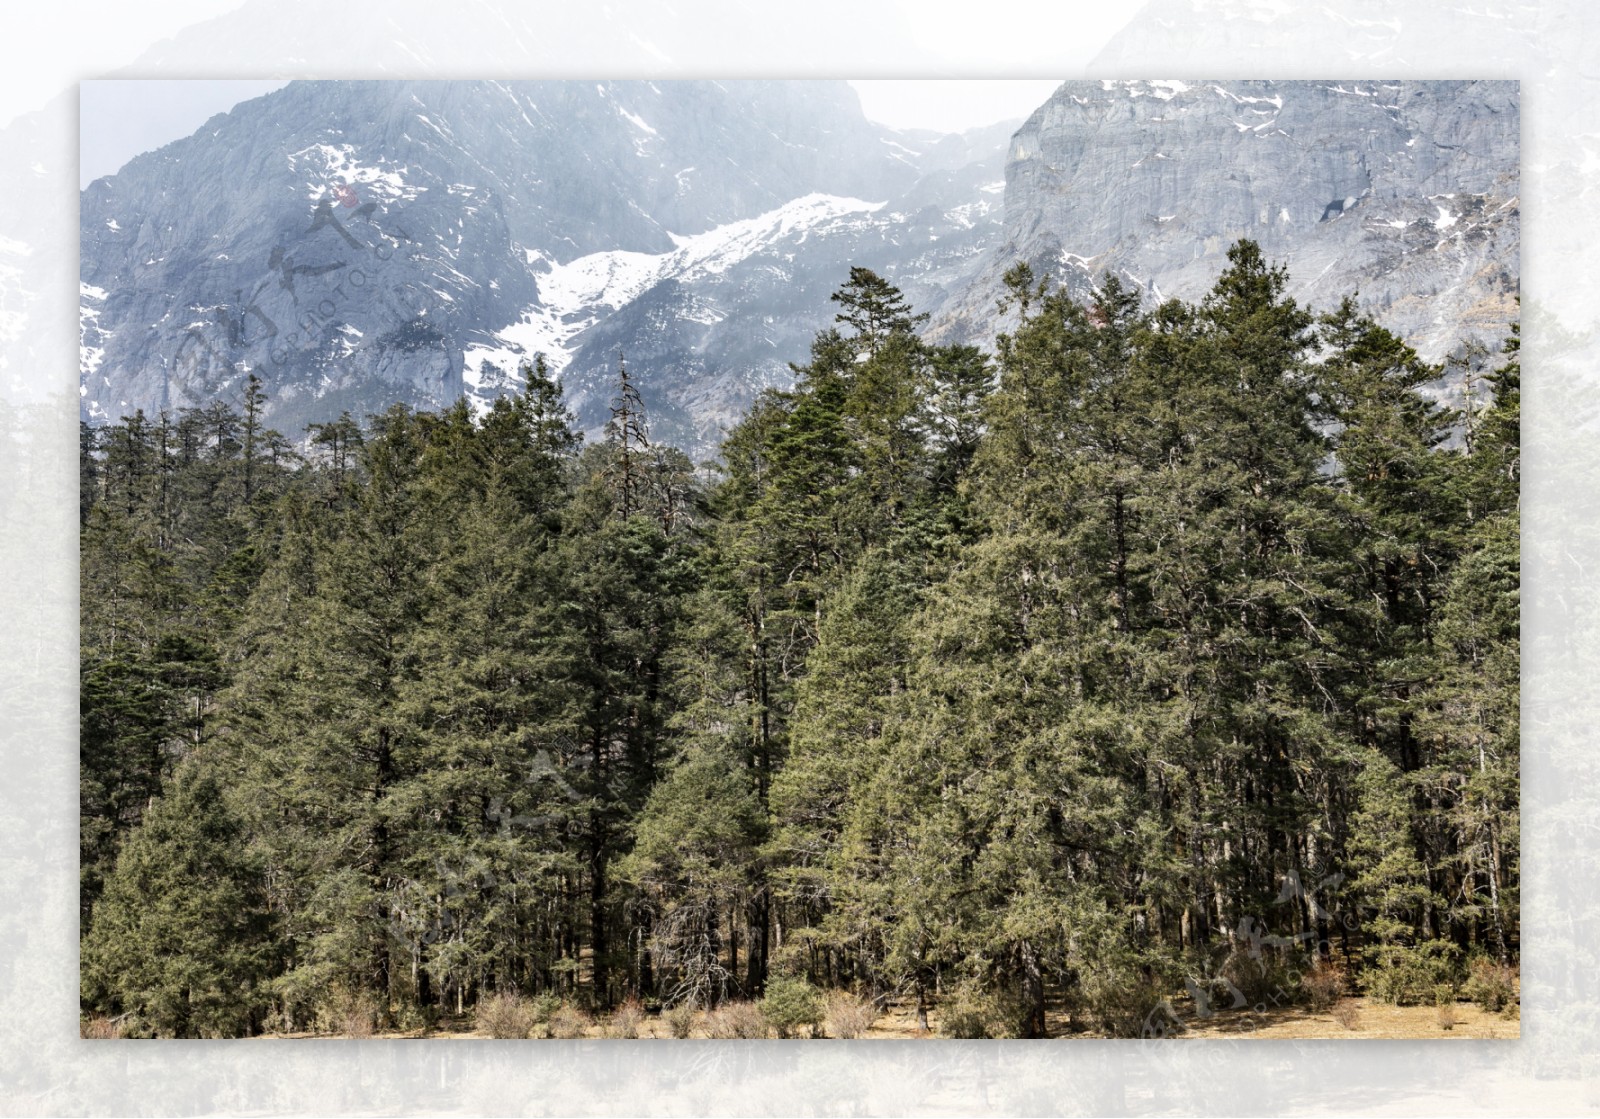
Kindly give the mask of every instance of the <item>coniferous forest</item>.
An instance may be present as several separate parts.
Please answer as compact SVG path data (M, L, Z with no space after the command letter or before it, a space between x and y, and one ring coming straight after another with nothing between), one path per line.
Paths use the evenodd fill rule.
M1086 306L1018 266L995 351L921 341L915 309L872 271L853 268L790 391L767 391L703 468L650 438L648 403L622 360L606 436L584 446L542 361L524 368L525 390L488 408L348 416L290 434L266 428L270 388L251 376L236 400L81 431L81 988L84 1019L105 1035L203 1037L475 1027L495 1036L629 1035L656 1014L679 1036L853 1036L891 1007L950 1037L1168 1034L1216 1008L1327 1004L1345 994L1398 1005L1512 1002L1519 949L1519 374L1516 336L1449 409L1417 390L1443 375L1355 308L1308 309L1287 296L1289 278L1245 240L1203 300L1153 305L1109 275Z

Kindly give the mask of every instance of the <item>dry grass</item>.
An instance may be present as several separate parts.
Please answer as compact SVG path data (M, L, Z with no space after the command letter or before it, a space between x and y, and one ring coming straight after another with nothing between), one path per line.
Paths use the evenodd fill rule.
M1175 1019L1182 1028L1170 1032L1182 1038L1384 1039L1515 1038L1521 1033L1515 1001L1496 1015L1466 1001L1452 1004L1453 1024L1447 1029L1440 1023L1438 1006L1395 1007L1362 997L1344 997L1323 1012L1286 1002L1259 1012L1250 1008L1216 1012L1202 1019L1191 1004L1179 998L1171 1003ZM640 1039L703 1038L734 1039L771 1038L772 1028L753 1003L735 1001L708 1013L682 1003L658 1015L644 1015L636 1030ZM939 1036L946 1026L940 1017L949 1007L936 1005L929 1010L930 1031L919 1029L914 1000L908 999L876 1009L870 1023L853 1035L863 1040L916 1040ZM568 1039L626 1036L615 1021L600 1023L571 1005L563 1004L551 1013L543 1031L536 1027L533 1035ZM1074 1020L1065 1004L1052 1003L1047 1010L1048 1037L1064 1040L1110 1036L1081 1017ZM445 1040L483 1037L471 1020L442 1022L428 1035ZM834 1015L841 992L830 993L828 1036L843 1038L852 1034ZM370 1035L391 1038L422 1036L420 1032L389 1028ZM326 1037L332 1030L326 1027L320 1033L300 1032L271 1034L280 1037Z
M103 1040L123 1039L127 1034L121 1021L101 1015L92 1015L80 1019L80 1037L84 1039Z
M1314 1011L1327 1011L1334 1007L1349 990L1348 977L1344 969L1336 963L1325 963L1301 977L1300 987L1307 1005Z
M1188 1019L1186 1037L1201 1038L1236 1037L1300 1039L1328 1038L1399 1039L1428 1039L1465 1038L1473 1039L1514 1038L1519 1036L1519 1024L1501 1015L1487 1013L1469 1003L1452 1004L1453 1024L1447 1031L1440 1023L1438 1005L1400 1007L1363 997L1343 999L1326 1013L1313 1012L1302 1006L1286 1006L1258 1014L1247 1008L1219 1013L1205 1020Z
M825 1028L829 1036L838 1039L856 1039L866 1034L878 1016L878 1010L870 1000L862 999L844 992L835 992L827 998L825 1016Z
M1440 1004L1436 1009L1436 1017L1440 1029L1447 1032L1452 1031L1458 1022L1455 1004L1446 1002Z
M603 1031L603 1037L617 1039L637 1039L640 1035L640 1028L646 1017L645 1012L640 1002L635 999L629 999L616 1008L607 1019Z
M555 1039L568 1040L587 1037L594 1023L590 1015L569 1004L563 1004L550 1014L546 1027L548 1036Z
M714 1039L764 1039L770 1037L770 1027L757 1005L751 1002L728 1002L706 1015L705 1028L707 1036Z
M516 993L492 994L478 1003L475 1013L475 1019L478 1030L495 1039L524 1039L529 1036L535 1024L535 1014L533 1008Z
M682 1040L690 1037L697 1017L695 1008L692 1002L683 1002L668 1009L663 1016L672 1038Z

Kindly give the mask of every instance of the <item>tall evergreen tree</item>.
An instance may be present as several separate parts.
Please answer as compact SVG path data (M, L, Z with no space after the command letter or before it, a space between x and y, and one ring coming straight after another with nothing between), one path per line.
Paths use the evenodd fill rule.
M261 985L273 964L274 946L260 868L241 845L242 830L228 807L217 775L199 762L181 768L170 790L156 802L122 850L94 912L94 920L83 946L82 981L85 999L110 1013L131 1018L131 1032L166 1037L234 1037L258 1029L266 1005Z
M523 366L520 390L490 403L311 425L304 459L265 423L264 386L249 377L240 411L222 403L80 431L83 1005L147 1033L193 1036L307 1025L369 998L388 1022L422 1024L499 992L550 993L605 1009L624 996L708 1005L810 982L904 1002L949 1033L1044 1036L1058 1006L1075 1027L1126 1035L1181 989L1203 1006L1220 985L1272 997L1276 963L1336 949L1376 998L1416 1000L1458 982L1469 957L1519 958L1518 770L1520 375L1516 338L1454 413L1421 391L1441 373L1347 302L1318 318L1291 299L1287 275L1246 240L1203 300L1154 304L1110 275L1082 302L1019 265L1006 278L1016 323L994 349L930 345L904 295L869 269L853 268L790 390L764 392L724 442L715 486L677 450L651 440L642 396L624 365L606 439L584 449L544 359Z

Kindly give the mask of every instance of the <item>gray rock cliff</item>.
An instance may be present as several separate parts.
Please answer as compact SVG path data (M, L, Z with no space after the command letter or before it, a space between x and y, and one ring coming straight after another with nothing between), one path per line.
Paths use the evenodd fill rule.
M1005 230L978 280L934 325L938 335L980 337L991 329L1002 274L1019 259L1081 291L1105 272L1115 272L1156 298L1201 296L1221 269L1228 246L1244 236L1258 241L1269 258L1289 267L1294 297L1324 310L1352 291L1381 321L1436 361L1466 338L1496 345L1516 316L1519 231L1519 94L1515 82L1110 80L1066 82L1013 136L1007 164Z
M1354 290L1380 319L1435 360L1468 338L1496 346L1514 315L1518 275L1518 89L1508 82L1186 81L1067 82L1025 122L954 135L885 129L867 121L843 82L298 82L218 116L190 137L140 157L81 193L80 410L95 422L237 398L250 372L266 382L270 422L292 436L347 409L359 417L398 401L433 409L466 395L478 405L516 387L519 363L542 352L561 377L581 428L596 435L606 421L618 361L625 357L643 392L655 436L705 459L762 388L784 385L836 308L827 299L855 264L878 270L929 313L932 339L992 342L1003 273L1019 259L1083 294L1108 270L1134 281L1152 298L1201 296L1236 239L1249 236L1291 270L1294 297L1322 309Z
M976 266L976 237L998 226L1001 135L903 137L868 122L844 82L297 82L215 118L190 137L138 158L81 194L81 411L95 421L236 397L251 371L265 380L271 421L289 433L348 408L358 416L397 401L437 408L466 392L481 400L513 386L518 362L541 350L570 377L569 393L583 425L595 431L603 421L618 349L649 359L647 401L670 437L705 455L761 385L785 378L850 264L864 258L891 272L906 258L929 262L908 280L930 296L925 275L953 257Z

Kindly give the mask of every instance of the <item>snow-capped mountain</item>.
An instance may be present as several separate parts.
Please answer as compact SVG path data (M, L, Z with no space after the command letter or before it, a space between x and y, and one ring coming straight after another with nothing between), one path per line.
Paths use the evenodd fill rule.
M469 396L482 407L509 384L505 375L529 355L543 353L552 371L565 372L595 326L664 284L663 292L685 289L687 294L674 302L671 315L680 337L689 330L703 337L738 311L743 284L728 278L750 260L769 255L768 270L780 274L813 235L823 239L869 221L884 204L814 192L754 218L729 223L693 236L671 235L676 248L657 254L617 249L594 253L564 263L547 259L537 250L527 250L541 296L516 322L493 334L490 342L474 342L465 349L463 376ZM571 404L583 412L591 397L603 402L608 393L603 370L596 385L575 387ZM619 354L631 340L638 368L639 346L650 347L650 331L615 339ZM704 420L727 420L735 417L726 407L714 405L696 412ZM660 315L656 335L668 331L667 315ZM657 396L673 396L656 376ZM591 346L603 364L606 346ZM657 345L650 356L663 357ZM676 363L683 373L681 355Z
M82 192L81 340L82 412L94 420L182 407L238 392L250 371L265 380L273 422L288 431L348 408L358 416L398 400L435 408L465 393L482 403L514 383L520 361L542 351L567 380L569 400L587 429L603 425L619 351L638 376L658 434L706 455L760 387L780 382L832 310L826 298L857 262L900 276L922 301L937 306L966 280L999 227L1004 129L965 137L893 132L867 122L845 82L300 82L235 108L184 140L143 156Z
M237 396L251 371L265 380L271 422L288 434L347 409L359 417L398 401L431 409L466 395L478 406L517 386L520 363L540 352L561 376L581 427L596 433L608 417L618 361L625 358L645 398L654 435L706 458L763 387L784 385L836 308L827 300L855 264L875 269L903 289L938 339L992 341L1003 272L1020 259L1080 291L1113 270L1157 297L1202 295L1238 237L1251 237L1290 269L1295 298L1322 309L1358 288L1369 310L1434 359L1466 337L1495 345L1516 313L1518 226L1517 87L1507 82L1302 82L1068 81L1025 122L956 136L888 130L867 121L845 82L299 82L212 119L193 136L143 156L82 192L80 338L83 415L97 421Z
M1228 246L1243 236L1257 240L1270 260L1288 266L1292 296L1316 309L1331 309L1345 294L1358 292L1367 310L1433 361L1470 339L1496 350L1517 315L1520 231L1519 98L1516 82L1224 81L1068 81L1013 135L1007 167L1005 232L977 282L945 311L936 333L978 337L993 331L993 305L1005 270L1021 259L1081 292L1110 270L1156 297L1199 298L1215 279Z

